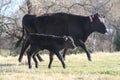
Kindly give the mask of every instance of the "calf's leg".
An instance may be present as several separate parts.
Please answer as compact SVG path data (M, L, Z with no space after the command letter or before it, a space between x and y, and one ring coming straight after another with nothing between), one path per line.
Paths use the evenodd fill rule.
M40 62L44 61L38 52L36 55L38 59Z
M53 60L53 57L54 53L52 52L50 52L49 57L50 60L49 63L48 67L50 70L51 66Z
M31 46L29 50L27 51L27 55L29 68L32 68L31 61L31 57L34 52L36 49L36 48Z
M33 58L33 59L35 63L35 67L38 68L38 62L36 58L36 55L34 53Z
M36 58L37 53L38 55L39 50L35 49L37 50L34 50L33 57L33 59L35 63L35 67L38 68L38 62ZM40 56L40 55L39 54L39 56Z
M29 38L25 39L25 41L23 43L20 55L18 59L19 62L21 62L24 54L27 48L29 47L30 43L28 39ZM37 57L40 62L43 61L44 61L40 55L38 54L37 53Z
M66 68L63 57L61 55L58 51L56 52L55 53L60 61L61 61L62 65L64 69Z
M66 53L68 49L66 47L63 52L63 56L62 54L64 61L65 59Z

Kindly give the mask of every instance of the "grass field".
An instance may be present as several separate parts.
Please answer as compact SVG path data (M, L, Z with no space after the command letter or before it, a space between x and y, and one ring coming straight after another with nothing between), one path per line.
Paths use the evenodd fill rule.
M16 57L4 57L0 56L0 80L120 80L120 52L112 53L102 53L98 52L100 53L93 53L92 56L92 62L89 62L86 57L86 54L68 55L67 55L65 63L66 63L66 69L63 69L61 64L56 57L57 56L54 56L54 60L52 66L52 68L50 69L47 68L49 60L49 56L47 55L41 55L45 61L43 62L39 62L39 68L37 69L35 68L34 63L33 61L32 64L32 69L28 69L27 61L26 56L24 56L23 61L20 65L17 60L18 56Z

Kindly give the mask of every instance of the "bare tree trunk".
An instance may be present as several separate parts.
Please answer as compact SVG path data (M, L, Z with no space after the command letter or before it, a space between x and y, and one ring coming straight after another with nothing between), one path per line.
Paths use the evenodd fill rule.
M28 14L32 14L32 5L30 1L31 0L27 0L26 5L27 3L28 10Z
M114 43L115 36L116 34L116 30L114 28L113 30L111 42L110 48L110 52L113 52L115 48Z

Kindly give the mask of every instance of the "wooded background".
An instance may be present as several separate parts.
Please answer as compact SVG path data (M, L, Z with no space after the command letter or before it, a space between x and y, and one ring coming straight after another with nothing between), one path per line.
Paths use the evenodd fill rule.
M14 7L15 6L10 4L12 4L14 0L1 0L0 3L0 51L3 50L10 50L10 52L16 53L20 51L20 49L14 49L15 44L22 34L22 28L21 23L22 17L26 14L34 14L38 16L42 15L43 14L49 13L64 12L69 13L86 16L91 15L96 13L100 13L104 15L105 15L106 20L105 21L107 28L108 32L105 34L96 33L96 32L91 34L88 39L86 43L88 49L93 52L94 51L110 51L108 52L119 51L120 49L120 11L120 0L20 0L21 5L19 7L15 12L11 13L8 10L9 7L10 9L10 5L12 6L11 11L16 8ZM10 15L5 15L5 14L9 14Z

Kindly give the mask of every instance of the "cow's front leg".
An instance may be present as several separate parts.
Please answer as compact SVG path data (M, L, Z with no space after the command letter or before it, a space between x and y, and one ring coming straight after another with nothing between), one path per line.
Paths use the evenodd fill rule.
M28 47L30 43L29 43L28 39L29 38L25 39L24 43L23 41L21 52L19 56L18 61L21 62L23 57L24 53Z
M75 40L75 45L78 46L80 46L83 50L84 48L85 53L86 52L88 60L91 61L92 61L91 58L91 56L86 47L83 41L79 40Z
M82 47L85 51L87 55L89 61L93 61L91 60L91 56L87 49L85 44L81 41L80 42L81 49Z

